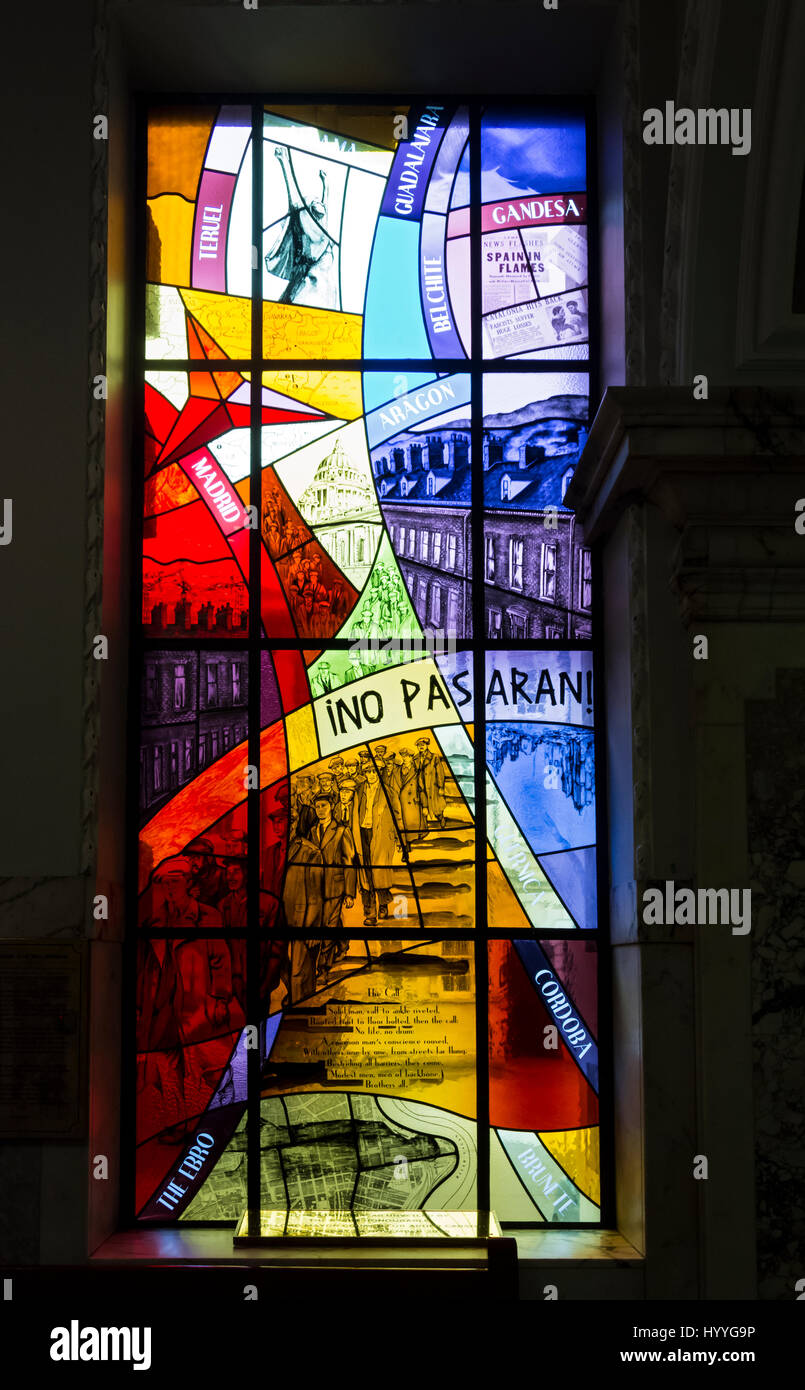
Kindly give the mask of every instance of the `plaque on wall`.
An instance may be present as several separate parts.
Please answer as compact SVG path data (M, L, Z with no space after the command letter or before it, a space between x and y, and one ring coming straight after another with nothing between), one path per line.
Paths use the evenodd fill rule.
M86 1046L86 960L84 943L0 941L0 1136L7 1138L78 1138L86 1132L85 1050Z

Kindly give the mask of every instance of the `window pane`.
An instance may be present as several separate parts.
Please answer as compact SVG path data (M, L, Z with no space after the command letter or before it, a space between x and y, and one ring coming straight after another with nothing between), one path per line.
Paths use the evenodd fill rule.
M136 1170L138 1215L161 1219L180 1215L200 1177L210 1171L209 1151L228 1138L240 1114L234 1105L235 1075L240 1070L239 1091L244 1096L243 1069L236 1064L235 1051L245 1019L245 958L243 941L188 935L140 940L138 947L136 1014ZM199 1132L202 1163L189 1152Z
M303 931L307 936L372 927L472 930L474 900L473 750L465 725L472 716L467 658L424 655L415 660L398 651L390 661L385 653L332 650L314 655L306 667L299 652L276 652L263 654L263 801L262 890L279 901L276 931ZM285 780L286 747L290 780Z
M563 499L587 436L588 380L584 373L506 374L494 371L484 377L483 472L487 610L501 613L501 622L488 618L487 628L490 638L590 638L591 571L587 560L586 585L582 580L583 537Z
M476 1203L475 1068L475 998L473 956L469 942L364 938L290 943L278 960L263 1062L261 1121L262 1205L270 1210L365 1212L422 1209L438 1186L440 1209L471 1211ZM203 1121L209 1133L204 1185L194 1185L178 1207L188 1219L233 1219L246 1206L245 1133L241 1102L245 1094L242 1049L238 1047L229 1066L229 1109ZM293 1007L287 988L303 976L303 963L317 980L315 1003ZM146 1215L160 1214L153 1202Z
M305 107L271 106L264 114L263 183L263 240L264 356L277 358L464 357L469 329L469 261L467 216L449 213L450 195L468 139L468 114L449 105L416 103L395 108Z
M139 945L136 1016L137 1060L137 1214L144 1219L234 1220L246 1205L245 1116L247 1093L247 1034L242 1031L246 1016L247 942L231 930L223 937L144 938ZM279 962L274 943L262 942L259 951L261 1013L265 1016L279 976ZM277 1020L268 1020L260 1029L261 1055L265 1058L275 1037Z
M263 1204L268 1207L351 1211L422 1208L439 1185L439 1208L473 1209L475 1202L475 997L473 955L469 942L351 939L319 942L313 955L331 958L315 997L315 1009L287 1007L263 1075Z
M414 562L407 585L419 625L425 629L435 626L429 616L430 596L438 574L443 585L445 569L451 572L445 587L452 598L447 605L456 625L448 629L450 636L465 637L471 635L471 549L470 526L471 484L471 417L469 376L462 374L439 378L394 376L384 373L366 373L364 389L366 403L374 405L365 418L372 470L379 505L388 529L397 536L396 553Z
M141 721L142 776L140 787L140 923L146 927L165 929L213 928L221 923L221 900L227 892L227 863L244 853L246 748L244 726L248 699L247 654L241 656L242 680L237 692L232 684L232 651L202 648L181 653L187 702L177 711L173 696L176 665L176 651L150 649L145 664L144 689L148 690L149 672L155 692L153 703L143 705ZM193 761L193 748L199 747L198 762Z
M491 107L483 116L481 146L482 172L482 291L484 357L496 358L575 348L588 341L586 152L584 120L579 114L552 110L505 111Z
M597 947L595 941L563 940L498 940L489 942L489 1024L490 1114L493 1130L491 1156L491 1203L500 1221L593 1222L599 1220L600 1188L598 1113L597 984Z
M148 149L146 308L146 355L151 358L186 358L195 356L193 348L200 339L210 357L244 358L250 356L251 230L251 111L247 105L185 110L178 108L152 111L149 118Z
M471 625L470 558L469 378L445 378L427 389L385 400L386 374L365 373L363 399L381 403L341 429L321 412L360 414L360 377L349 373L295 373L293 383L282 373L264 374L284 390L287 411L307 409L314 399L319 412L302 425L293 421L263 430L263 613L265 627L273 636L379 638L415 636L432 625L428 615L430 593L437 574L450 570L446 610L452 621L451 635L465 636ZM423 428L400 432L399 423L420 413ZM423 486L424 477L436 475L436 493L429 496ZM404 557L414 563L401 571L397 560Z
M230 372L147 372L145 387L145 469L142 580L142 618L144 634L153 637L242 637L248 635L248 508L249 503L248 386L241 374Z
M501 652L487 657L487 819L489 838L496 859L489 864L489 926L510 930L515 919L508 916L504 895L513 889L520 907L519 921L544 929L596 928L595 791L592 664L591 652L542 652Z

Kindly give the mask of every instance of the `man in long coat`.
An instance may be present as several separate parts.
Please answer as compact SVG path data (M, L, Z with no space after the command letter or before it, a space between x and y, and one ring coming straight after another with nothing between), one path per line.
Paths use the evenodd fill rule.
M417 766L421 797L429 818L437 821L440 828L444 828L445 824L444 812L446 808L444 758L430 750L430 738L422 737L416 743L418 751L415 761Z
M280 969L280 976L287 990L284 1005L292 1005L315 991L316 959L320 944L318 934L321 930L323 909L322 892L323 859L320 851L309 837L297 834L290 844L278 925L309 933L307 938L290 938L287 943L287 953Z
M353 836L354 843L354 799L358 784L351 778L343 778L339 786L339 803L335 811L335 818L337 822L348 827Z
M323 864L322 877L322 928L325 932L343 930L341 915L343 906L352 907L357 884L356 853L350 828L334 819L332 802L329 795L321 791L314 797L314 805L318 819L318 824L311 833L311 842L321 854Z
M261 934L260 953L261 1000L267 1004L280 975L280 962L284 954L284 945L274 936L267 935L273 928L277 905L276 898L260 889L258 899ZM230 892L221 900L219 908L224 928L237 932L246 931L248 918L248 895L245 860L232 860L225 869ZM233 935L226 939L232 965L232 987L234 996L240 1001L245 1017L247 1006L247 991L246 987L248 951L246 937Z
M395 853L399 846L399 832L402 822L399 795L394 785L386 785L380 780L375 764L371 760L364 765L364 781L356 790L353 806L354 818L360 841L360 860L359 879L364 910L364 925L376 925L378 918L387 919L393 879L392 865Z
M401 812L401 828L404 837L403 844L404 849L421 838L427 828L427 821L423 806L423 797L417 765L413 754L409 748L402 748L399 753L401 764L399 771L399 793Z
M321 790L314 798L314 805L319 822L311 833L311 841L321 853L323 863L322 876L322 928L328 935L321 940L317 961L317 973L326 974L332 962L346 953L348 945L345 936L338 940L328 933L343 932L342 909L353 905L357 883L357 855L350 828L334 816L332 803L328 794Z
M399 794L400 782L400 774L394 755L388 756L386 745L377 745L373 751L373 757L378 769L381 780L386 787L392 787Z

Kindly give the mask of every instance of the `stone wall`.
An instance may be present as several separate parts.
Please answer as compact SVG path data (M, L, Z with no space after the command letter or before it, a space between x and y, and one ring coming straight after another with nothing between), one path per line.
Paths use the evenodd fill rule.
M774 699L748 701L746 712L747 825L753 897L752 1014L757 1220L758 1295L762 1298L791 1299L802 1273L802 1253L805 1242L805 1197L802 1184L805 1165L805 1116L802 1100L805 1055L805 670L777 669Z

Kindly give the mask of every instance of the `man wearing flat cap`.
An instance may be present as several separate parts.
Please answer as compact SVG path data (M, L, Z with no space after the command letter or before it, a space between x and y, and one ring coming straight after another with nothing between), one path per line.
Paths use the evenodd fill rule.
M216 862L213 843L207 836L195 838L187 847L185 853L191 862L191 877L189 889L191 896L212 907L218 907L220 901L228 891L225 872Z
M399 769L394 755L388 756L387 745L376 745L372 752L377 766L380 778L385 787L392 788L395 793L399 793L400 781Z
M401 823L399 797L393 784L386 786L380 779L375 762L369 757L364 770L364 780L356 792L353 807L354 822L360 837L360 863L359 880L364 910L364 925L376 925L379 919L387 919L393 883L393 863L396 851L400 848L399 835Z
M333 814L339 802L338 790L332 771L327 770L322 770L318 776L318 788L313 798L314 810L317 797L321 795L326 796L330 801Z
M146 929L167 929L178 928L182 930L222 926L220 910L192 894L193 884L193 865L189 854L164 859L151 877L160 904L143 924Z
M307 838L315 825L317 818L312 804L313 778L306 774L297 776L293 783L296 799L296 823L294 835L300 838Z
M325 660L320 660L316 666L315 674L313 676L313 682L317 685L318 689L317 694L322 695L332 692L333 686L333 674L329 663Z

